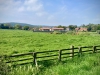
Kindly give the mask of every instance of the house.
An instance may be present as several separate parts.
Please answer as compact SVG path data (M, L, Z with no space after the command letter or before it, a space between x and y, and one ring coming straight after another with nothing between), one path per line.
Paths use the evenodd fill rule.
M51 31L51 28L47 28L43 27L45 28L39 28L39 31Z
M84 31L88 31L87 28L75 28L75 31L78 31L76 32L80 31L80 32Z
M31 30L35 31L39 31L39 29L38 28L34 28Z
M60 28L54 27L55 28L46 27L42 27L41 29L40 27L38 31L52 31L50 32L55 31L65 31L64 28ZM34 30L35 31L36 31L35 27ZM69 30L69 29L68 28L68 30Z
M53 28L50 30L55 31L64 31L64 28Z

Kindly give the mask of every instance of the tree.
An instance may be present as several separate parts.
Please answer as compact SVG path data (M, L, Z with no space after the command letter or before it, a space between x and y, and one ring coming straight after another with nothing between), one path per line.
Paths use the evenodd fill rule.
M59 25L56 27L60 28L64 28L64 30L66 30L66 26Z
M22 29L22 26L18 24L17 24L13 27L16 29Z
M91 26L88 26L87 29L89 31L93 30L92 29Z
M93 24L89 23L90 24L86 25L88 31L92 31L92 28Z
M24 30L28 30L29 28L29 26L23 26L22 29Z
M97 29L97 25L93 25L92 27L92 31L96 31Z
M4 24L4 29L9 29L10 27L10 25L8 24Z
M63 26L61 25L56 26L59 28L63 28Z
M77 25L70 25L68 26L70 30L75 30L76 27L77 29Z
M3 23L2 25L1 23L0 28L3 29L5 28Z
M100 24L97 25L97 30L100 30Z
M84 24L82 24L81 27L86 27L86 25Z
M89 32L90 31L96 31L100 29L100 28L99 24L92 24L90 23L87 25L86 26Z

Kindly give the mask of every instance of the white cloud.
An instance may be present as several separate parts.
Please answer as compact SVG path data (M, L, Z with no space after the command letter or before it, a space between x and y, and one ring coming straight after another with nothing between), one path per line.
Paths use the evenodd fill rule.
M43 4L38 0L25 0L24 4L25 10L32 11L41 11L43 8Z
M6 12L16 12L14 11L19 12L24 12L22 11L26 12L28 11L31 12L29 11L35 12L39 12L43 11L43 4L38 0L24 0L26 1L16 0L17 1L13 0L0 0L0 12L3 12L1 13Z

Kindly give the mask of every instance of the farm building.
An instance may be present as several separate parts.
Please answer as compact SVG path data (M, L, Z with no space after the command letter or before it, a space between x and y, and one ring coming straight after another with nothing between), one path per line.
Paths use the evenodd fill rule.
M39 31L39 29L37 28L33 28L33 31Z
M87 28L75 28L75 31L87 31Z
M45 28L40 28L39 31L64 31L64 28L47 28L43 27Z
M64 31L64 28L52 28L52 31Z
M38 30L43 31L51 31L51 28L41 28Z

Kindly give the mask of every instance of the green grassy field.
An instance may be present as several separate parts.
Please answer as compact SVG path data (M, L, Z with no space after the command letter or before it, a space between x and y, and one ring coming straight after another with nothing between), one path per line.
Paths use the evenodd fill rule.
M85 32L78 35L74 35L66 34L67 33L63 34L58 34L42 33L34 32L30 31L16 30L4 30L0 29L0 54L5 54L10 55L8 54L24 53L36 51L41 51L50 50L59 49L57 50L62 49L68 48L71 46L69 45L80 46L87 46L100 45L100 35L95 33L95 32L93 33L89 32Z
M66 34L54 34L46 33L36 32L20 30L4 30L0 29L0 55L8 55L20 53L24 53L36 51L54 50L56 49L57 50L68 48L72 45L76 46L74 47L83 46L87 46L100 45L100 35L95 32L83 32L79 33L79 35L70 34L64 33ZM38 69L30 64L22 66L15 67L11 69L11 72L9 72L9 75L42 75L100 75L100 71L99 73L100 67L100 54L98 53L99 54L86 55L80 58L76 57L73 59L66 60L63 62L59 63L53 62L54 63L50 62L49 61L50 65L48 67L48 62L45 63L45 62L39 65ZM43 64L45 65L42 65Z
M78 57L68 60L67 59L64 63L62 62L58 64L59 63L52 63L50 67L50 64L49 66L39 65L39 67L37 68L31 65L19 66L15 68L12 68L10 73L9 71L9 75L17 75L15 74L20 75L100 75L100 54L92 54L90 55L85 55L85 56L78 58L80 57L76 58Z

